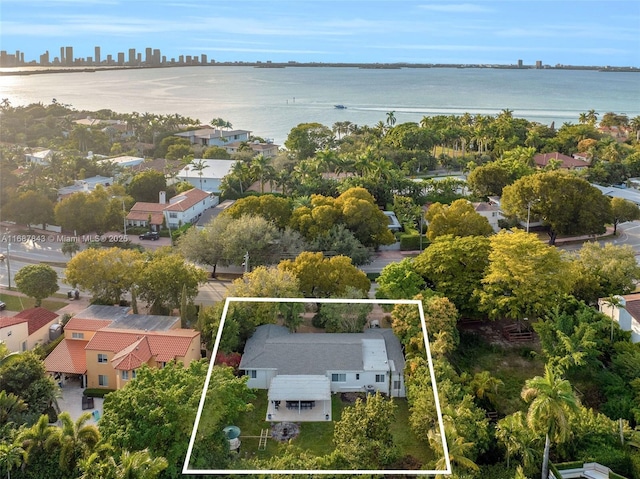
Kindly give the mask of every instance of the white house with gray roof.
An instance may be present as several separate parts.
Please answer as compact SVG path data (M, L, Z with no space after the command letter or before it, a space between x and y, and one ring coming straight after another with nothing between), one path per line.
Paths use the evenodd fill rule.
M356 392L380 392L392 397L406 397L403 372L405 363L400 342L390 329L369 329L362 333L291 333L287 328L276 325L264 325L257 328L255 333L247 342L239 367L249 377L247 385L251 388L268 389L269 407L267 419L282 421L285 414L298 413L297 421L330 420L331 393Z

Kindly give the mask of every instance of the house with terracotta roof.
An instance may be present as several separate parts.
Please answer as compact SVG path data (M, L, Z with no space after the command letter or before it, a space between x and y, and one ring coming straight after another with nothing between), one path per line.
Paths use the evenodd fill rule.
M129 307L92 305L72 318L65 326L65 338L49 355L45 360L45 367L49 373L63 377L81 377L81 387L113 389L119 389L136 376L136 370L145 364L150 367L162 368L170 361L181 361L186 367L191 361L200 359L200 333L191 329L180 329L180 317L132 314Z
M577 158L557 152L550 153L539 153L534 156L534 162L536 167L540 168L544 168L556 162L558 169L575 170L582 170L587 168L590 166L590 162L585 160L584 157Z
M37 307L24 310L11 317L0 317L0 342L3 342L11 352L21 352L33 349L36 345L42 345L49 342L49 328L54 324L58 323L58 314L41 307Z
M598 301L599 310L603 313L610 317L613 321L617 322L622 330L631 332L631 341L634 343L640 343L640 295L639 293L613 297L618 301L618 305L611 305L609 298L600 298Z
M204 191L194 188L173 197L167 203L165 191L160 192L158 203L138 202L132 207L126 218L127 226L140 226L149 228L154 231L159 231L164 223L171 228L176 228L188 223L196 223L205 211L215 206L220 198Z

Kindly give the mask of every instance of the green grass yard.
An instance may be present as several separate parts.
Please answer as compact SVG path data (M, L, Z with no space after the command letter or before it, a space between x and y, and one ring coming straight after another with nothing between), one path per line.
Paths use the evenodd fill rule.
M8 294L4 294L0 293L0 300L6 303L6 309L12 311L22 311L26 309L34 307L36 301L32 298ZM41 305L42 307L51 311L55 311L64 307L68 303L52 299L44 299Z

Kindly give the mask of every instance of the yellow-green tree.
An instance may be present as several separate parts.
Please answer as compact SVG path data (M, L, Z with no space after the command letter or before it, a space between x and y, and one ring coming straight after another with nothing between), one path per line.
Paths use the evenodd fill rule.
M300 290L305 297L339 297L345 294L350 286L361 292L364 298L370 289L370 281L364 273L353 265L350 258L343 256L335 256L327 259L322 253L303 252L293 260L284 260L278 265L279 269L292 273L299 280Z
M551 308L559 297L569 292L572 281L569 274L568 262L563 258L558 250L541 242L536 235L515 229L511 231L503 231L490 238L491 250L489 257L489 264L482 282L482 286L477 292L480 310L485 312L493 319L505 318L518 319L539 317Z
M435 203L430 206L426 214L426 219L428 223L427 237L432 241L438 237L443 235L464 236L487 236L493 233L493 229L485 217L476 212L472 204L467 199L460 199L455 201L450 205L444 205L440 203Z
M640 219L640 209L636 204L622 198L612 198L611 201L612 216L614 228L614 235L617 234L617 227L619 223Z

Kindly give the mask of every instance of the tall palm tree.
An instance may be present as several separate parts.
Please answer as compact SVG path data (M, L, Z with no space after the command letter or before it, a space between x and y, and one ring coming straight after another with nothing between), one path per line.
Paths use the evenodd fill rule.
M200 190L202 190L202 182L203 170L207 168L207 164L202 160L198 160L196 161L192 161L191 164L191 169L194 171L198 172L197 174L199 175L200 181L199 180L200 186Z
M535 442L535 438L532 430L527 426L524 414L520 410L498 421L496 428L496 439L506 447L507 469L509 466L511 456L519 456L524 467L528 469L533 465L535 458L535 452L532 446Z
M570 383L556 374L553 368L547 365L544 376L538 376L526 381L521 395L525 402L530 403L527 413L527 425L534 430L545 434L545 444L543 458L541 479L548 479L549 471L549 454L551 441L558 442L563 442L567 440L570 434L569 416L571 412L578 410L578 402L574 394Z
M270 165L271 159L266 157L262 154L260 154L252 158L250 168L254 176L260 183L261 193L264 193L264 183L269 179L273 177L273 167Z
M69 413L64 412L59 415L59 419L62 425L58 432L58 437L61 448L59 461L61 469L65 471L72 471L76 466L78 460L89 456L100 440L100 432L96 426L86 424L91 417L89 413L84 414L74 422Z
M387 126L392 127L394 126L396 122L395 111L391 111L386 113L386 120Z
M7 478L11 479L10 471L21 466L25 459L26 453L24 449L16 444L4 443L0 445L0 470L7 470Z

